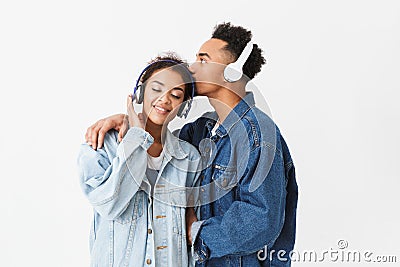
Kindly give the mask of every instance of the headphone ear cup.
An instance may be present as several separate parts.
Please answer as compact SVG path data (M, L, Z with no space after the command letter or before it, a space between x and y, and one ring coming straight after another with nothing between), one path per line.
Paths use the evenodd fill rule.
M187 101L186 101L182 103L179 108L177 114L178 117L182 118L182 116L186 115L183 113L187 113L185 112L186 110L186 108L188 104L187 105Z
M241 69L238 69L242 67L241 66L237 66L233 63L231 63L226 66L224 70L224 79L228 82L235 82L239 80L242 76L243 74Z
M186 119L191 108L193 99L191 98L189 98L189 99L182 103L178 110L177 115L178 116L181 118L185 118Z
M243 74L243 67L250 56L253 49L253 42L249 41L236 61L227 65L224 70L224 79L228 82L234 82L239 81Z
M138 104L142 104L144 99L144 90L143 85L139 85L137 89L137 102Z

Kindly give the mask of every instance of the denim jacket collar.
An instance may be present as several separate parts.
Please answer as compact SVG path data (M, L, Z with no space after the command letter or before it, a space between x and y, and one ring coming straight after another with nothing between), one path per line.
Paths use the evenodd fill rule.
M216 135L220 136L218 137L223 137L227 135L235 124L253 107L255 106L254 96L252 92L246 92L246 94L244 98L238 103L228 115L221 125L220 125L216 131Z
M166 137L166 139L164 143L165 145L164 149L165 155L166 155L168 160L171 160L171 158L182 159L186 158L189 154L183 150L181 146L179 138L178 138L171 133L167 128L166 133L165 139Z

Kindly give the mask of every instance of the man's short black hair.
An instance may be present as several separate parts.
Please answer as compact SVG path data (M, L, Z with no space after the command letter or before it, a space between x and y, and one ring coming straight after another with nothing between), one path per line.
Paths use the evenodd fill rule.
M251 41L252 35L251 31L247 30L240 26L234 26L227 22L216 25L212 34L212 38L219 39L228 42L224 49L231 53L235 62L241 53L244 49L248 42ZM253 49L249 57L245 63L243 67L243 72L249 79L253 79L261 70L261 66L266 63L266 61L262 54L264 52L259 48L257 44L253 44Z

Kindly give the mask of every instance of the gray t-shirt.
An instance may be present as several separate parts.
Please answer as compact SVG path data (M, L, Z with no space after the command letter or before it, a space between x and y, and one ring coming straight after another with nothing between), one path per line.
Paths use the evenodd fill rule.
M152 156L148 154L148 159L147 163L146 176L151 186L151 195L153 195L154 188L158 175L160 168L161 170L161 166L163 159L164 155L163 150L160 155L157 157L152 157Z

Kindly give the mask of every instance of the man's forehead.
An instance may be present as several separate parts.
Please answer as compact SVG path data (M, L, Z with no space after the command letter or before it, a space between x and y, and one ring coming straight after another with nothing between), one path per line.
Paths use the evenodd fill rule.
M199 56L204 55L209 57L214 60L220 59L224 59L225 58L225 54L222 48L228 44L224 41L219 39L212 38L203 43L203 44L200 48L197 54Z

